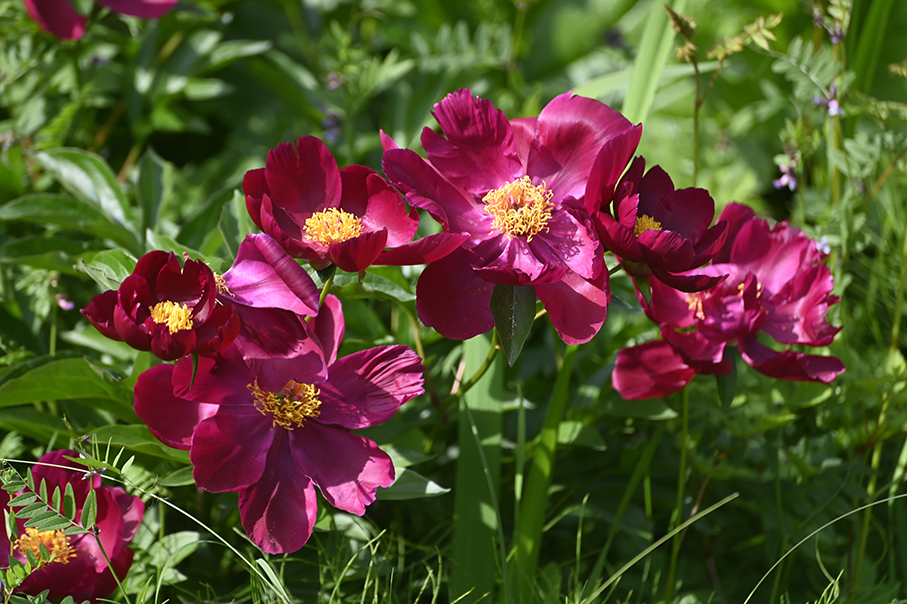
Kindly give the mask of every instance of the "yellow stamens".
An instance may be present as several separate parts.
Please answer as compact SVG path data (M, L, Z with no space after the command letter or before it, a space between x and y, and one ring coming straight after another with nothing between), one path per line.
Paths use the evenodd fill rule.
M686 296L685 300L688 305L688 310L693 311L696 319L703 320L705 317L703 309L703 293L694 293Z
M537 186L532 185L529 176L525 176L488 192L483 198L486 210L493 218L492 228L498 230L512 238L514 236L527 236L527 241L540 232L549 230L547 224L551 217L553 192L546 190L545 182Z
M70 537L63 534L62 530L40 531L34 528L25 528L26 533L22 535L15 541L13 549L19 551L23 556L30 551L40 562L39 569L49 564L59 562L65 564L77 556L75 549L70 545ZM41 551L42 544L51 557L47 559L43 558Z
M252 393L256 407L262 415L271 416L273 421L273 426L280 426L286 429L291 430L303 426L306 420L320 415L319 408L322 402L317 398L321 391L311 384L303 384L290 380L279 393L264 391L259 387L257 381L247 386Z
M225 295L233 296L224 279L223 276L217 273L214 273L215 283L218 294Z
M662 224L651 217L644 214L637 218L634 228L634 237L639 237L644 232L650 230L662 230Z
M340 243L359 236L363 231L361 218L337 208L330 208L323 211L316 213L306 220L304 230L308 237L314 241L326 245Z
M160 302L150 309L151 317L155 323L162 324L166 324L170 333L173 334L181 330L189 330L193 328L192 315L187 305L183 304L179 304L169 301Z

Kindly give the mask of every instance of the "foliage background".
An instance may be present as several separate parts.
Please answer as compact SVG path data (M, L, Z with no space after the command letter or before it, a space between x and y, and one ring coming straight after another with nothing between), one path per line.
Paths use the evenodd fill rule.
M540 601L658 602L671 595L685 602L743 602L772 565L810 533L839 518L785 557L753 596L760 601L833 601L888 602L907 597L907 513L900 499L842 518L859 506L899 495L907 463L903 311L907 266L905 92L902 33L907 25L907 3L882 0L807 4L786 0L675 2L675 11L694 16L703 90L718 66L705 52L761 15L784 12L769 50L751 46L727 59L700 112L698 150L693 141L696 86L692 67L657 49L660 39L674 41L660 3L634 0L441 1L431 0L187 0L159 21L142 22L77 1L93 17L85 38L64 44L37 29L18 0L0 0L0 434L0 458L27 459L69 444L72 435L92 435L100 457L123 446L135 460L123 478L191 514L237 548L234 553L181 513L158 502L150 507L125 591L154 601L272 601L282 588L293 601L453 602L514 598L515 580L504 570L518 511L537 506L545 521L541 555L528 598ZM277 579L248 568L239 557L261 558L240 532L235 497L205 493L192 487L187 456L158 444L132 413L131 384L152 359L98 335L78 312L56 304L63 297L80 308L131 271L133 259L150 249L185 250L225 269L250 224L239 189L244 171L262 166L269 148L304 135L320 136L343 165L362 163L380 170L380 130L413 149L436 101L464 86L514 117L536 114L554 96L568 90L605 101L645 125L639 153L667 170L679 188L693 184L694 155L698 155L697 185L707 187L719 206L738 200L827 241L841 301L831 319L844 329L831 349L849 369L832 387L773 381L741 365L733 380L696 379L684 394L662 400L625 403L611 389L609 377L617 350L658 336L638 308L629 278L612 277L614 298L605 327L561 372L566 350L542 318L515 367L496 365L459 405L447 399L457 375L470 375L487 350L487 342L449 342L413 322L415 270L375 268L362 280L337 280L348 324L343 353L390 342L424 346L429 392L369 435L390 450L407 475L360 519L321 506L319 527L309 545L295 554L268 559ZM520 502L526 461L532 458L559 373L568 394L547 501ZM635 565L600 595L597 587L682 520L733 493L741 495ZM812 11L848 19L844 42L833 46ZM836 118L813 101L834 83L844 114ZM790 159L796 159L797 191L771 186ZM470 517L464 510L484 506L486 516ZM650 100L638 93L649 83L656 94Z

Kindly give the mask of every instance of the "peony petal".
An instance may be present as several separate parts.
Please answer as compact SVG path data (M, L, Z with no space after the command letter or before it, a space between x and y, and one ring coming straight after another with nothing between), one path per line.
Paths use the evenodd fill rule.
M392 265L396 266L405 265L425 264L437 261L446 256L461 246L470 236L466 233L438 233L398 247L383 251L374 263L378 265Z
M652 267L657 267L667 272L678 272L689 270L695 255L691 242L675 232L668 230L648 230L639 234L637 238L643 255L643 262Z
M222 276L228 289L227 298L244 305L262 308L281 308L300 315L313 315L317 311L319 292L312 279L304 269L286 253L274 239L266 235L249 234L241 243L233 267Z
M330 364L328 381L319 384L321 404L319 408L320 414L317 419L319 423L336 425L349 429L363 429L386 421L404 403L423 393L423 368L420 357L405 345L377 347L355 353Z
M312 319L310 326L322 348L327 365L332 365L336 360L345 329L345 324L340 300L335 295L327 295L317 315Z
M333 263L342 270L352 273L357 273L371 266L385 248L388 234L386 228L379 231L367 232L357 237L338 243L330 245L328 256Z
M471 267L475 257L469 251L459 248L442 259L427 266L419 278L417 286L417 310L419 318L427 325L446 338L464 340L488 331L493 328L494 322L490 309L490 303L493 284L479 277Z
M239 492L239 506L243 528L254 543L266 553L277 554L293 552L303 547L311 535L316 520L317 500L313 483L298 469L288 448L288 432L281 430L275 436L274 442L268 454L264 470L258 481Z
M101 4L108 7L113 11L117 13L138 17L144 19L155 19L159 18L171 10L178 0L96 0Z
M585 210L592 215L599 210L603 203L609 203L613 196L615 188L638 146L642 132L642 124L631 127L627 130L606 141L599 151L591 170L590 176L585 188L584 199Z
M642 262L642 250L632 230L624 226L609 215L600 211L595 217L596 230L604 247L623 259L632 262Z
M560 282L535 286L535 290L561 339L568 344L580 344L589 341L598 333L607 317L607 309L610 299L610 291L608 283L608 271L602 271L596 279L587 280L572 272L568 272Z
M686 364L680 354L665 340L657 340L634 347L622 349L618 353L612 377L612 386L626 400L636 400L661 398L682 390L692 379L697 372Z
M275 438L275 433L285 429L272 426L271 417L263 415L257 408L250 404L246 406L219 407L217 412L199 423L192 439L190 457L194 466L193 475L197 486L211 492L235 491L253 484L259 480L264 472L266 456Z
M342 187L339 168L334 158L324 143L316 137L306 136L298 139L295 147L288 143L281 143L268 153L265 170L265 175L271 200L275 208L282 208L293 222L301 227L312 214L328 208L337 207L340 201Z
M737 236L744 224L756 218L755 211L751 208L742 204L736 203L730 203L724 207L718 220L728 222L727 233L727 239L712 260L715 263L727 263L731 262L730 254Z
M259 229L263 230L261 215L262 203L263 197L268 194L267 183L265 177L265 168L260 168L247 171L244 176L242 187L245 197L247 210L252 220Z
M256 377L244 362L235 344L224 348L215 355L198 357L193 367L193 359L184 356L174 367L172 377L172 392L175 397L186 399L200 403L216 405L249 406L251 402L248 386L254 383Z
M114 310L117 304L118 298L117 290L109 290L94 297L85 308L80 311L103 336L114 340L121 341L122 339L118 332L114 323Z
M70 0L24 0L25 7L30 17L44 30L49 32L61 40L79 40L84 34L87 18L76 12Z
M171 447L184 450L189 450L193 434L199 423L216 412L218 405L214 404L200 403L178 397L173 392L173 379L174 365L162 364L151 367L139 376L134 389L135 401L135 412L158 440Z
M328 503L337 508L358 515L364 514L366 506L374 502L377 488L390 486L394 482L395 471L391 459L370 439L339 429L312 423L290 434L290 448L295 462L299 469L317 485Z
M843 364L837 357L827 356L809 355L788 350L777 352L758 342L755 337L741 338L738 343L744 360L758 371L773 378L797 381L809 381L825 383L830 383L846 371Z

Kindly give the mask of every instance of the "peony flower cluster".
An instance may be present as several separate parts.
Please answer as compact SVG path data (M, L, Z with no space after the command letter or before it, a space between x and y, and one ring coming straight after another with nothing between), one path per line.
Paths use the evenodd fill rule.
M31 471L36 485L44 482L48 493L54 493L58 488L61 495L71 486L75 501L75 519L80 518L90 492L94 491L97 503L97 537L87 533L67 535L61 530L42 531L25 527L26 520L17 518L15 534L11 541L6 531L0 531L0 568L7 568L11 557L25 564L28 552L39 561L39 565L18 588L17 592L36 596L49 588L49 598L56 599L71 596L78 602L88 600L95 602L112 594L117 587L117 579L123 581L132 563L134 551L127 546L137 532L144 514L144 503L137 497L128 495L122 487L101 487L101 476L87 475L85 468L66 458L78 458L78 453L71 450L56 450L42 456ZM11 512L8 503L21 493L12 494L0 489L0 505L5 513ZM43 559L42 547L50 556L49 560Z
M706 190L694 188L677 189L665 171L634 155L643 129L599 101L568 94L557 96L536 117L509 119L489 102L460 89L434 106L440 133L426 127L421 136L425 157L382 135L384 176L365 166L340 167L323 142L309 135L271 149L262 168L249 171L242 182L248 213L262 233L247 235L230 270L218 276L202 262L156 250L144 256L116 291L101 293L82 312L102 334L175 363L158 364L141 375L135 387L135 411L162 443L189 453L197 486L212 492L237 492L243 529L267 553L295 552L310 538L316 516L316 487L331 506L359 515L395 477L392 461L374 442L353 432L388 420L400 406L424 392L421 359L406 346L380 346L339 358L345 323L340 299L317 288L300 261L318 270L333 268L361 275L371 265L425 265L418 279L416 306L420 320L446 338L465 340L496 327L491 305L496 288L516 288L540 302L559 336L567 345L589 342L605 323L610 296L606 251L634 278L646 315L661 326L662 339L619 352L612 383L625 398L660 397L683 388L696 373L727 373L733 345L755 369L777 378L829 382L844 370L838 359L767 347L758 337L764 332L783 345L827 346L839 330L826 322L833 283L824 255L812 240L784 223L773 226L742 205L730 204L713 226L715 203ZM421 209L437 221L442 232L416 239Z

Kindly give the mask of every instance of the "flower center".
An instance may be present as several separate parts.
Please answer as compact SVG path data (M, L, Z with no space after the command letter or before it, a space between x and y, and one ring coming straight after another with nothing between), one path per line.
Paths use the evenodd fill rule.
M699 320L705 320L705 315L703 309L703 301L704 297L709 297L710 294L707 291L704 295L702 292L696 292L686 296L685 300L688 306L688 310L694 312L694 317Z
M226 295L233 296L233 295L226 283L226 282L223 276L217 273L213 273L214 275L216 289L218 294L222 295Z
M24 556L30 551L40 562L39 568L49 564L59 562L65 564L76 557L76 552L70 544L70 537L63 534L62 530L40 531L34 528L26 528L26 533L18 538L14 545L14 549L19 551ZM42 544L50 557L46 558L42 555L41 548Z
M527 236L527 241L531 241L532 237L544 230L548 230L547 224L551 217L553 192L546 190L546 185L532 186L529 175L508 183L500 188L489 191L482 199L486 209L493 219L492 227L511 237L516 236Z
M192 315L187 305L183 304L179 304L169 301L160 302L150 309L151 317L155 323L162 324L166 324L170 333L173 334L181 330L191 330L193 327Z
M662 226L660 222L656 221L651 217L645 214L637 218L634 228L634 237L639 237L644 232L650 230L662 230Z
M337 208L330 208L314 214L305 221L304 232L314 241L326 245L340 243L359 236L363 231L361 218Z
M317 398L320 393L319 389L312 385L300 383L290 380L279 393L263 391L256 382L247 386L252 393L256 407L262 415L271 416L273 421L273 426L280 426L289 430L303 426L306 420L320 415L319 408L322 402Z

